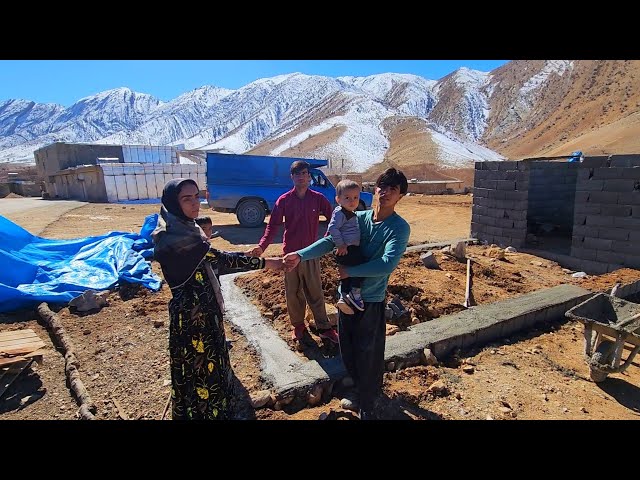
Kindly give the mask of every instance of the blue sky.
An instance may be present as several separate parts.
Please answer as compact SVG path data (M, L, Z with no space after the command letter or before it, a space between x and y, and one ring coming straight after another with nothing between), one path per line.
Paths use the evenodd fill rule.
M365 76L387 72L416 74L435 81L463 66L482 71L489 71L504 64L505 60L274 60L0 60L0 101L11 99L25 99L43 103L57 103L68 107L80 98L118 87L127 87L138 92L150 94L164 101L170 100L185 92L206 85L237 89L257 79L295 72L333 77L344 76Z

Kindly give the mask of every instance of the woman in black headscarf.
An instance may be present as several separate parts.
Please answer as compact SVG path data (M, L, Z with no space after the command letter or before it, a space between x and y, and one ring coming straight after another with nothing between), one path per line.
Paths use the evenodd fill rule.
M224 309L224 303L217 275L264 268L278 270L283 269L283 262L278 258L249 257L239 253L225 252L212 248L200 227L195 222L200 209L199 188L194 180L180 178L169 181L164 187L160 217L153 235L155 245L154 257L161 265L164 277L172 291L173 297L169 303L170 325L169 349L172 384L173 419L187 420L194 419L230 419L233 394L233 375L222 321Z

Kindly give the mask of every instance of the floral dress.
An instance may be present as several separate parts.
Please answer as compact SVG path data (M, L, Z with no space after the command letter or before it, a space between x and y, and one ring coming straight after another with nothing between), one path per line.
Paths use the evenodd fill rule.
M264 268L264 259L256 257L248 257L238 253L224 252L211 248L188 281L173 290L173 297L169 304L170 326L169 344L172 385L172 418L180 420L221 420L230 419L234 377L231 367L222 319L222 311L210 278L210 274L223 274ZM211 268L208 273L207 262Z

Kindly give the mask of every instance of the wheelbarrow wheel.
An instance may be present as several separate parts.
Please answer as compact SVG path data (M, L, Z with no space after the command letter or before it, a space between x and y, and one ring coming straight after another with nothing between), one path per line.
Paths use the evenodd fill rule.
M607 365L611 355L614 351L615 343L608 340L603 340L596 349L591 358L590 367L590 378L596 383L604 381L607 377L608 373L597 368L597 365Z

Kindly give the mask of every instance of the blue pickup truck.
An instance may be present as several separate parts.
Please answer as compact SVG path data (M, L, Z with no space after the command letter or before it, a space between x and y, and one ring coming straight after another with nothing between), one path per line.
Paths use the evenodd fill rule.
M336 194L335 187L320 169L328 164L327 160L285 157L263 156L236 154L227 154L207 152L207 202L213 210L222 212L235 213L240 224L245 227L256 227L263 223L266 215L271 212L279 196L294 187L290 175L290 165L297 160L305 160L310 164L311 184L310 188L324 195L332 205L336 205L335 198ZM360 192L360 210L371 208L373 194L366 192Z

